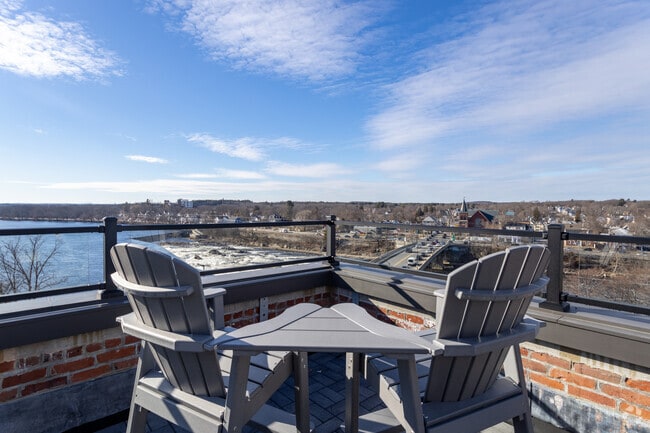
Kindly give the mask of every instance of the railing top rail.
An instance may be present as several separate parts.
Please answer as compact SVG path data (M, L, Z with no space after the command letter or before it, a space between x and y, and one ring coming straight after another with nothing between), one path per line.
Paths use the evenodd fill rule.
M0 229L0 236L11 236L34 235L62 234L77 233L104 233L104 227L101 223L97 225L80 226L68 227L70 226L53 227L29 228Z
M286 221L264 222L247 222L233 223L229 222L219 223L198 223L176 224L117 224L118 231L158 230L177 230L200 229L220 229L243 228L270 227L308 226L333 224L330 220L308 220L306 221Z
M496 236L498 235L515 236L535 238L547 238L549 232L545 231L518 230L466 227L438 226L419 224L389 223L387 222L380 223L372 222L336 220L336 226L364 226L384 228L405 228L411 230L419 230L436 231L452 233L458 233L483 234ZM634 244L650 244L650 237L598 234L592 234L566 231L562 231L562 240L583 240L599 242L629 243Z
M590 234L573 232L564 232L562 238L565 240L579 240L612 243L623 243L645 245L650 244L650 237L631 236L613 235Z

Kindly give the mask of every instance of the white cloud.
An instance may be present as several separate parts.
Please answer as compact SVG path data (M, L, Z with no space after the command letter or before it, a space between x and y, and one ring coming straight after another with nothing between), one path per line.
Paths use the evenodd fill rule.
M460 32L424 51L420 57L426 59L419 72L403 79L388 87L389 94L376 115L368 119L366 126L373 142L377 147L386 149L433 142L443 136L480 130L482 134L515 131L531 132L560 123L586 120L627 110L648 110L650 97L650 49L650 7L647 2L624 1L604 2L588 6L580 2L558 1L539 2L506 2L491 4L458 21L468 23Z
M366 32L373 23L375 14L382 6L376 2L362 2L346 3L335 0L294 0L251 2L232 0L214 2L195 0L177 0L175 9L165 2L157 2L158 9L173 16L182 15L182 29L195 37L199 45L205 48L214 59L231 61L239 69L271 71L281 75L320 81L354 74L361 57L360 53L366 43Z
M161 158L148 156L138 155L126 155L125 158L126 158L133 161L139 161L148 163L161 164L166 164L169 162L166 160Z
M220 178L236 179L241 180L261 180L267 177L263 174L258 172L252 171L239 170L225 169L220 169L216 171L216 176Z
M268 151L278 149L303 150L316 147L302 142L297 139L289 137L272 138L244 137L229 140L218 138L206 133L194 133L187 136L187 140L191 143L197 144L208 149L213 152L223 154L234 158L238 158L250 161L262 161L267 155Z
M323 178L350 174L352 171L338 164L332 163L300 164L292 164L275 161L270 161L267 165L265 171L270 174L289 177Z
M93 78L101 78L111 75L122 76L120 68L121 61L115 53L105 49L89 35L79 23L68 21L56 21L38 13L21 11L21 2L0 2L0 68L8 70L17 74L39 77L47 77L68 76L78 80Z
M223 140L204 133L196 133L188 136L187 138L189 142L198 144L216 153L220 153L232 157L239 158L251 161L258 161L262 159L264 155L262 148L261 143L250 137L246 137L234 140Z
M260 180L266 178L263 174L253 171L226 169L219 169L212 173L194 173L178 175L176 177L191 179L215 179L219 178L243 180Z

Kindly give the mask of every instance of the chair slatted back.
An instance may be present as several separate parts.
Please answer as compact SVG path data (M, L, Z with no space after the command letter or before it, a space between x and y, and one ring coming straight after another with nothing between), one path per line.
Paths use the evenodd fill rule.
M550 256L548 249L538 244L511 248L466 264L449 274L441 312L436 312L439 316L437 338L460 341L467 343L493 341L493 348L472 356L434 356L424 397L426 401L460 401L483 393L494 383L502 367L510 345L500 343L498 337L508 335L516 331L526 312L536 290L541 290L549 280L544 276Z
M129 282L153 289L146 293L130 290L126 287L120 287L125 293L136 316L143 324L168 332L184 334L213 335L211 327L199 272L188 264L168 253L156 250L140 244L118 244L111 249L111 258L118 274ZM175 386L186 392L193 394L225 397L225 390L216 352L210 351L196 353L171 350L149 342L154 358L166 378Z

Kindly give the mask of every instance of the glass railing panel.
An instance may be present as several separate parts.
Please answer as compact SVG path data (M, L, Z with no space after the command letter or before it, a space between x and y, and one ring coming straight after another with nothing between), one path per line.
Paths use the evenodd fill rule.
M255 227L246 227L210 229L196 228L167 238L158 242L160 246L168 250L201 271L217 270L247 266L264 265L274 263L281 264L285 262L304 259L324 255L326 240L322 225L311 226Z
M650 306L650 248L643 245L597 242L573 242L565 245L564 264L564 292L584 298L597 299L628 304L642 305L646 307Z

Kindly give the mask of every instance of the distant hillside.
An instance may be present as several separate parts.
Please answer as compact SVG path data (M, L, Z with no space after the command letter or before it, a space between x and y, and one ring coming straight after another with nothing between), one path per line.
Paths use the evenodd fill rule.
M267 221L279 218L289 220L321 220L335 214L339 220L380 222L421 223L426 217L443 225L454 225L461 203L440 203L338 202L254 202L247 200L235 200L219 199L155 203L151 202L114 204L0 204L0 219L10 219L100 221L107 216L115 216L123 223L215 223L227 218L239 218L243 221ZM482 201L468 202L469 211L486 210L495 213L494 227L498 227L509 222L524 222L539 223L560 222L575 230L603 233L614 229L627 231L640 236L650 236L650 201L637 201L622 199L614 199L605 201L577 200L550 202L513 202L507 203Z

